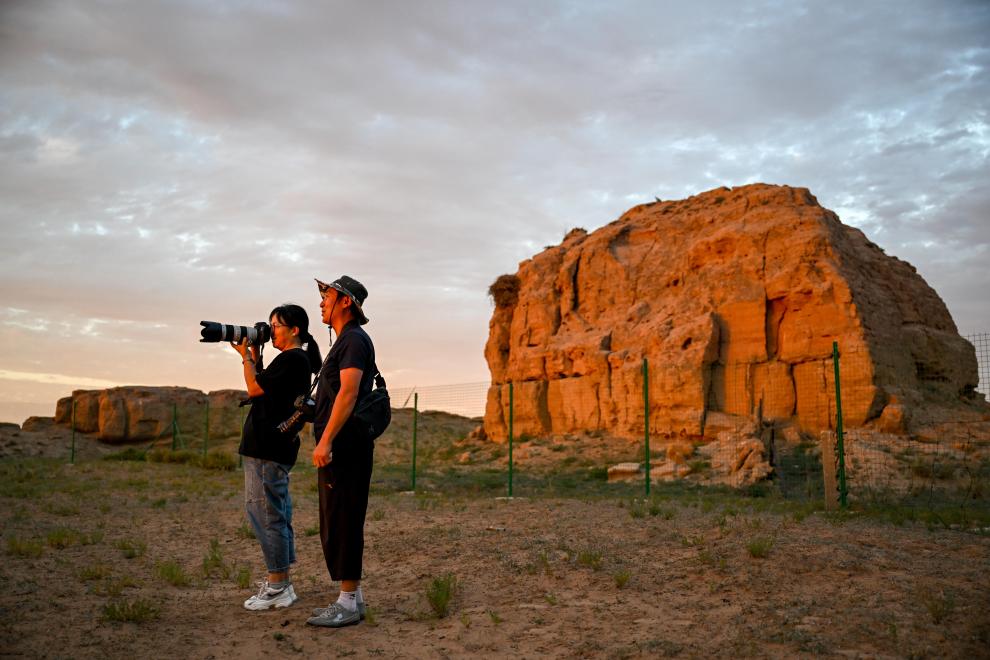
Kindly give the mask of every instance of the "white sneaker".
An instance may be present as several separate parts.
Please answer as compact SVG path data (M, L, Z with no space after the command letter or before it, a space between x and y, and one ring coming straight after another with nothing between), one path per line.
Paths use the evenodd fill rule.
M269 609L273 607L278 608L288 607L298 600L291 583L279 589L275 589L270 586L268 580L266 579L259 583L260 588L258 593L245 601L244 604L245 609L256 611Z

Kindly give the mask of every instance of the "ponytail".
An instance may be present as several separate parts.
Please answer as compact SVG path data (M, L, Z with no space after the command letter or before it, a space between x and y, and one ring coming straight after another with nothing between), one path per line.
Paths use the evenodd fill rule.
M314 337L306 330L305 335L306 353L310 363L310 367L313 374L317 374L320 370L322 363L321 351Z

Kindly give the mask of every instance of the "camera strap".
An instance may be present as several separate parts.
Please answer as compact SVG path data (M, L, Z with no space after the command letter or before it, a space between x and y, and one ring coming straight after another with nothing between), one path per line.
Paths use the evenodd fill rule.
M312 398L313 393L318 385L320 377L329 359L330 355L329 351L328 351L319 370L316 374L312 382L307 398Z

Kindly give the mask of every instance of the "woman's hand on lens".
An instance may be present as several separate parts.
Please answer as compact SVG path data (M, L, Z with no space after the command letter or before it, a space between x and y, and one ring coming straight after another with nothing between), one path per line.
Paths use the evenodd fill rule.
M231 346L243 359L246 357L246 353L248 346L246 342L246 339L242 339L240 343L229 342Z

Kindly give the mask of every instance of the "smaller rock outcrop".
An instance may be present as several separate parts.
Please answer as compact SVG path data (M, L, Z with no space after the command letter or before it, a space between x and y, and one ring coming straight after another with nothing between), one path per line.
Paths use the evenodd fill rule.
M224 437L240 434L243 413L238 404L247 396L245 391L224 390L208 393L182 387L128 386L101 390L75 390L71 396L60 399L56 405L55 423L64 426L74 425L78 432L94 434L97 439L109 443L153 440L172 433L174 420L180 432L200 435L208 429L211 437ZM75 412L73 421L73 403ZM208 421L207 406L209 402Z

